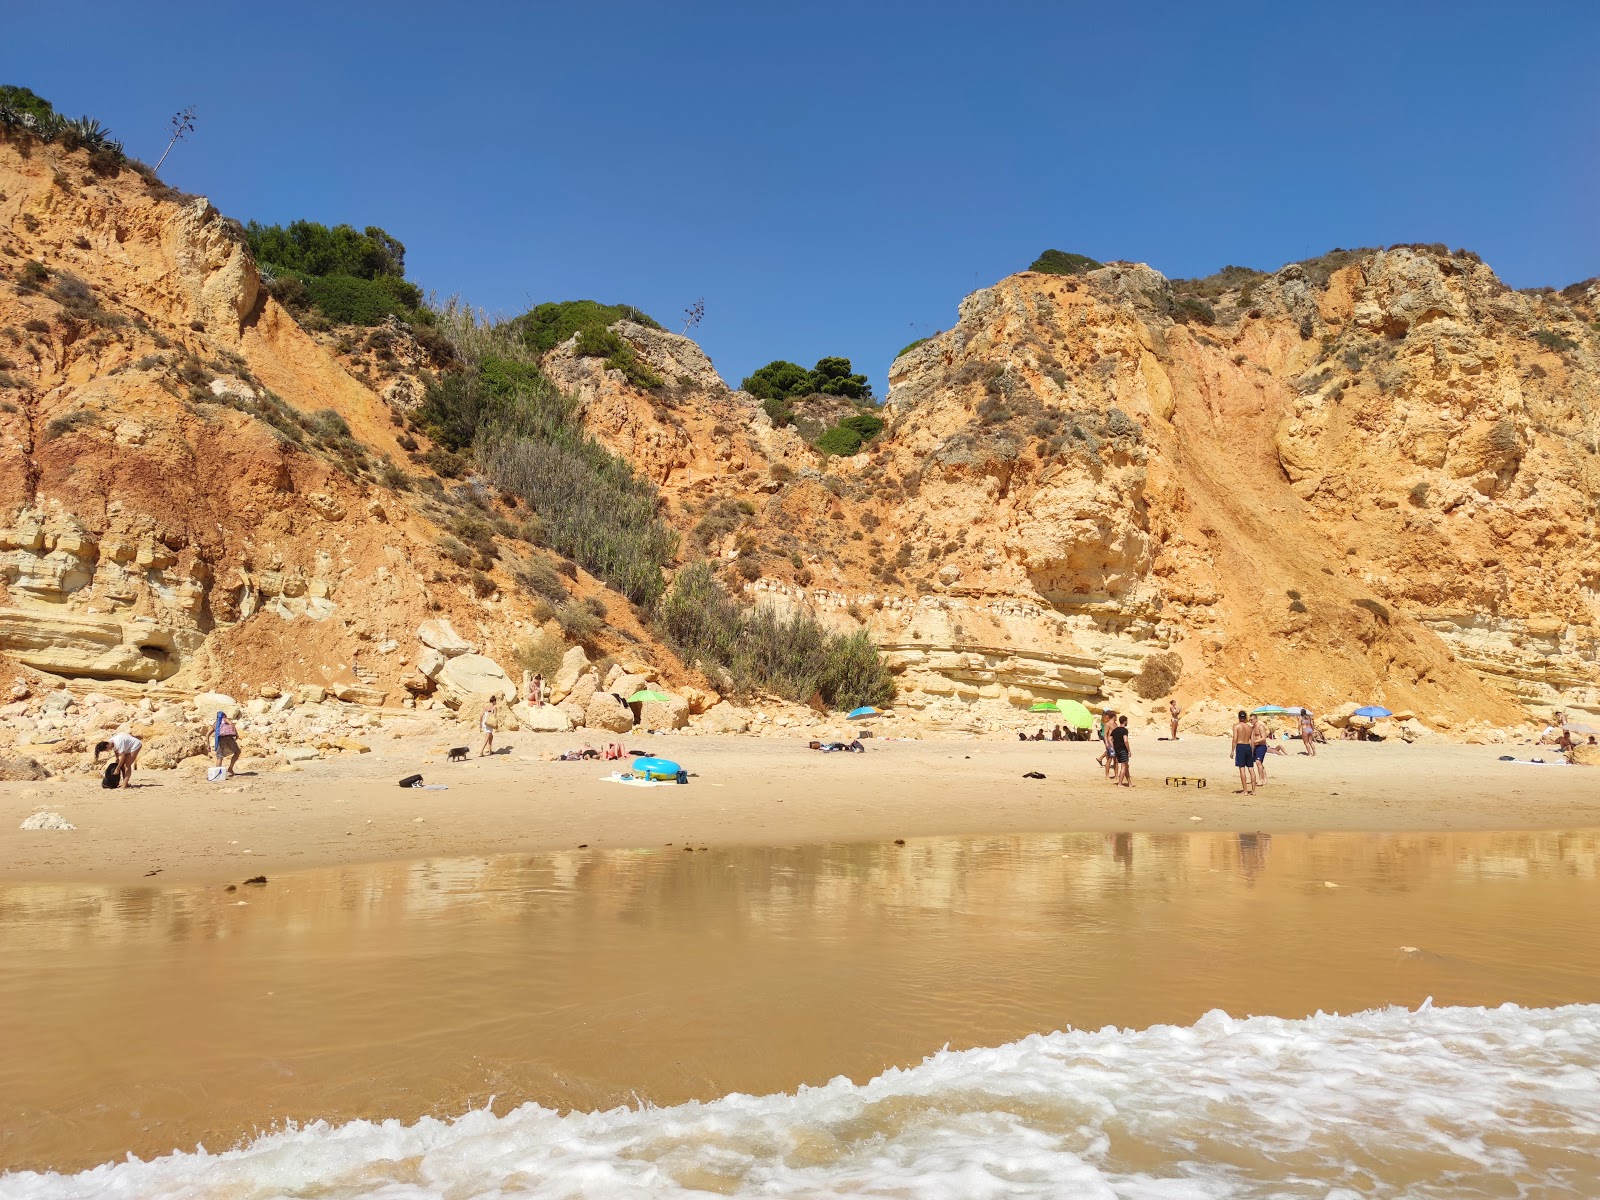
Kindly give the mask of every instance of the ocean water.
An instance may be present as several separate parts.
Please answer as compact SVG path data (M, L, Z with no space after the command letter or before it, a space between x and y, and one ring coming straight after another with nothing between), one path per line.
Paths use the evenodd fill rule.
M266 887L0 885L0 1198L213 1200L703 1196L804 1197L1335 1197L1600 1197L1600 831L1564 833L1260 835L1058 835L910 840L909 844L606 851L385 863L275 875Z
M860 1085L841 1079L792 1093L563 1115L531 1103L499 1114L481 1108L450 1120L320 1123L266 1134L240 1149L119 1162L73 1175L22 1172L0 1177L0 1195L10 1200L321 1197L351 1200L638 1198L718 1195L811 1198L846 1196L981 1200L1038 1196L1147 1200L1295 1197L1344 1200L1372 1197L1592 1197L1600 1193L1600 1004L1533 1009L1391 1008L1344 1016L1236 1019L1214 1011L1192 1025L1037 1034L1000 1047L943 1052Z

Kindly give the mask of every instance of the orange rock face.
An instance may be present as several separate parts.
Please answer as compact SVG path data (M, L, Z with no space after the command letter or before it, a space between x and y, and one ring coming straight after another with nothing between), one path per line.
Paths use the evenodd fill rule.
M964 300L957 324L894 362L883 433L855 456L826 458L807 442L837 407L801 404L803 430L779 428L749 395L728 388L692 340L622 322L613 327L664 385L646 392L567 342L544 357L545 373L576 398L588 431L655 484L683 540L680 563L711 556L755 602L810 606L840 626L867 626L899 672L905 703L935 713L1012 712L1042 697L1190 705L1381 703L1457 733L1555 705L1599 711L1600 352L1596 288L1512 293L1475 256L1436 247L1336 253L1270 274L1236 273L1199 295L1138 264L1112 264L1081 276L1017 274ZM536 603L513 582L513 567L534 551L497 533L471 554L449 541L448 481L428 478L400 424L421 397L432 364L400 330L367 347L306 331L268 295L236 227L200 200L154 190L130 172L104 181L59 147L0 145L0 629L21 665L64 675L235 691L322 686L361 701L423 693L421 623L441 618L515 675L512 647L540 628ZM610 635L688 687L706 683L658 646L624 600L610 596ZM521 519L492 496L479 498L485 518Z

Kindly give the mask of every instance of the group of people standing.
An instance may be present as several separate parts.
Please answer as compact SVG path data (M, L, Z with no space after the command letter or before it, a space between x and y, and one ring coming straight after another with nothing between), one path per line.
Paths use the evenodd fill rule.
M1260 714L1251 714L1239 709L1231 737L1233 760L1240 773L1241 786L1235 794L1253 795L1257 787L1265 786L1267 782L1266 760L1269 753L1286 754L1283 748L1274 742L1272 733ZM1315 757L1317 736L1314 715L1310 709L1301 708L1298 713L1298 732L1308 756Z

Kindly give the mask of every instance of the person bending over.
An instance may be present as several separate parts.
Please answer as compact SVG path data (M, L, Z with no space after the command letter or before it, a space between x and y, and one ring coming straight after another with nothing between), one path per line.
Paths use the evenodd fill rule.
M108 752L113 755L117 766L120 782L119 786L125 788L131 786L131 780L142 745L142 741L130 733L120 732L112 735L109 740L98 742L94 749L95 761L97 765L102 752Z

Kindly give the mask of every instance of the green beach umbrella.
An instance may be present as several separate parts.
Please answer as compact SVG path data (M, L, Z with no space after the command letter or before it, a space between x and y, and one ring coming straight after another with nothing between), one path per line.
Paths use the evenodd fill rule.
M1250 710L1251 715L1281 715L1289 713L1291 711L1283 706L1273 705L1263 705Z
M1060 713L1062 710L1055 701L1041 701L1033 704L1030 709L1031 712L1042 713Z
M670 701L672 697L662 692L654 690L640 690L627 698L628 703L640 702L644 703Z
M1064 723L1077 729L1088 729L1092 727L1094 719L1089 710L1079 702L1071 700L1064 700L1059 703L1059 710L1062 714Z

